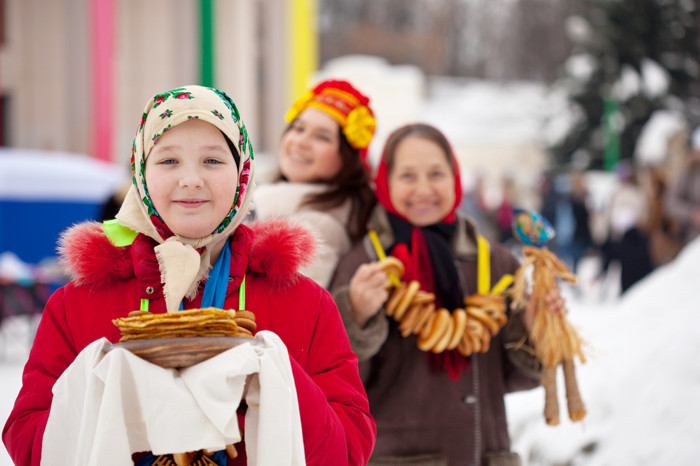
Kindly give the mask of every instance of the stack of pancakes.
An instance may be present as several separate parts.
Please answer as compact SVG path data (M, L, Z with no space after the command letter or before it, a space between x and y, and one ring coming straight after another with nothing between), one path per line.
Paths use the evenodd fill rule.
M224 310L211 307L206 308L186 310L171 313L155 314L139 311L132 312L129 317L114 319L113 323L121 330L120 342L148 339L202 337L245 337L252 338L256 328L255 316L252 312L244 310Z

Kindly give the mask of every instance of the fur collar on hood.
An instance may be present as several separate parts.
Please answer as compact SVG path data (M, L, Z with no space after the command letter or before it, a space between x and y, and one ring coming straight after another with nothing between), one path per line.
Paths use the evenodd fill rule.
M293 282L298 275L298 270L312 261L316 251L316 242L311 232L302 226L284 219L271 220L255 222L249 225L239 225L240 232L250 237L249 245L248 270L266 275L273 285L280 286ZM102 224L97 222L85 222L73 226L64 232L59 241L59 249L60 261L70 274L75 283L82 286L96 286L105 285L120 279L127 279L134 274L130 247L114 247L102 229Z

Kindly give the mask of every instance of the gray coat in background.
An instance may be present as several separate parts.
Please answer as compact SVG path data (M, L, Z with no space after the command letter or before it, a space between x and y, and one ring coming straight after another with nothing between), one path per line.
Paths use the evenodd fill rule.
M674 223L680 236L681 241L686 244L696 238L700 233L700 223L692 218L700 216L700 160L696 159L683 171L675 182L671 183L664 199L664 206L669 217Z

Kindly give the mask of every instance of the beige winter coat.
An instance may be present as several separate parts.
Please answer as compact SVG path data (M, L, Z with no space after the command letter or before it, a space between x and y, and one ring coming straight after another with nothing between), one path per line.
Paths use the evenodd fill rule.
M254 215L257 220L265 220L277 217L284 217L304 225L313 232L318 243L318 248L315 259L310 265L302 269L301 273L309 277L325 288L329 286L332 275L340 258L350 250L351 242L347 229L350 212L350 203L346 202L341 206L326 210L320 210L302 205L306 196L324 192L328 190L328 186L323 184L291 183L283 181L256 186L253 195Z

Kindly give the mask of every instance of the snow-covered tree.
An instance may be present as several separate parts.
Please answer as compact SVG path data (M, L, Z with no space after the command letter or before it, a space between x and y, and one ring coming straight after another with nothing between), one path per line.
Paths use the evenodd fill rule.
M648 119L655 111L663 109L682 113L691 125L700 123L700 63L700 35L698 6L695 0L588 0L589 4L583 15L570 17L567 21L567 31L574 45L572 54L563 67L562 74L556 85L568 93L572 111L577 117L575 122L563 136L552 143L551 152L559 163L565 163L580 154L588 159L591 167L612 168L617 159L631 159L639 136Z

